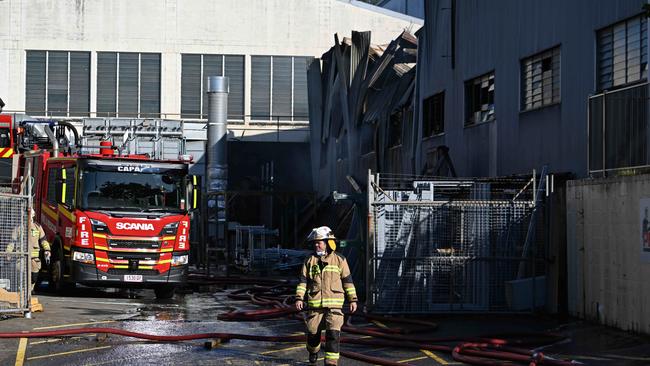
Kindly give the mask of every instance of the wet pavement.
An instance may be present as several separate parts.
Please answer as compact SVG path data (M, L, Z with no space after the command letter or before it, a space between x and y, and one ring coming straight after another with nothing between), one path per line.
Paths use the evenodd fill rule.
M156 300L152 290L121 291L92 289L80 287L72 294L61 296L45 293L36 294L46 311L33 314L33 319L9 318L0 321L0 332L27 330L59 330L76 327L113 327L133 331L164 335L212 332L226 332L265 335L282 335L303 334L302 324L296 320L278 319L257 322L226 322L217 320L217 315L232 309L261 309L245 302L231 300L226 296L227 292L217 287L203 288L204 292L178 294L171 300ZM233 340L213 349L204 348L204 340L170 343L159 343L112 335L92 334L72 337L0 340L0 365L158 365L162 364L187 365L306 365L306 352L303 345L298 343L279 343ZM439 328L427 335L436 337L450 335L473 336L494 333L532 331L555 331L568 336L569 340L542 350L547 355L571 358L589 365L650 365L650 338L636 335L580 321L559 322L554 318L526 316L464 316L454 315L431 319L439 324ZM460 365L447 354L385 347L367 347L343 345L343 349L414 365ZM361 362L342 358L339 365L361 365ZM370 324L358 323L361 328Z

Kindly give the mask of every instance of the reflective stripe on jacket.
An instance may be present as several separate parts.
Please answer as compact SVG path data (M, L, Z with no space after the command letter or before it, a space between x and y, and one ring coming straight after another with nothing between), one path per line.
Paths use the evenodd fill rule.
M302 267L299 279L299 283L296 288L296 300L303 300L307 294L307 303L310 308L342 308L346 297L351 302L357 301L356 291L352 279L349 267L345 257L335 252L331 252L327 256L321 257L313 255L306 259Z

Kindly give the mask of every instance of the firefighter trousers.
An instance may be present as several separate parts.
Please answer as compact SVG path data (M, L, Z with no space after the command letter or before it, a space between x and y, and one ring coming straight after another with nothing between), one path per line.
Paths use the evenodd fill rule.
M324 349L325 353L325 363L328 364L336 365L339 357L339 349L340 333L344 320L342 309L336 309L323 308L319 309L311 309L307 312L305 320L307 331L307 350L311 353L319 353L321 342L321 332L324 328L326 332L326 341Z

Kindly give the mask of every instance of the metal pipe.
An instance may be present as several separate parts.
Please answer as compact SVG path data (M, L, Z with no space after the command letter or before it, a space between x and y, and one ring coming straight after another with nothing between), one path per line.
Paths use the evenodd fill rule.
M207 143L207 177L208 181L207 190L209 193L216 192L222 192L226 190L227 186L227 113L229 86L229 77L211 76L208 79L208 120Z
M51 140L52 144L52 157L58 157L59 146L58 141L52 130L49 126L45 125L44 130L50 140Z

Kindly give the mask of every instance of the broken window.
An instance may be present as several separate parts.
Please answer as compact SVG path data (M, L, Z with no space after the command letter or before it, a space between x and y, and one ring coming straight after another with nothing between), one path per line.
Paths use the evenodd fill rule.
M645 16L639 16L623 21L598 31L597 36L597 83L599 90L607 89L647 79L647 20Z
M555 48L542 52L522 60L521 65L521 110L523 111L538 108L560 102L560 47Z
M470 80L465 83L465 101L466 111L465 126L471 126L483 122L495 120L494 90L495 90L495 75L493 70L492 72Z
M424 99L423 104L423 137L428 137L444 133L444 106L445 92L443 91Z
M390 119L389 134L388 139L389 143L389 147L394 147L398 146L402 144L402 132L404 120L404 115L401 109L391 114Z

